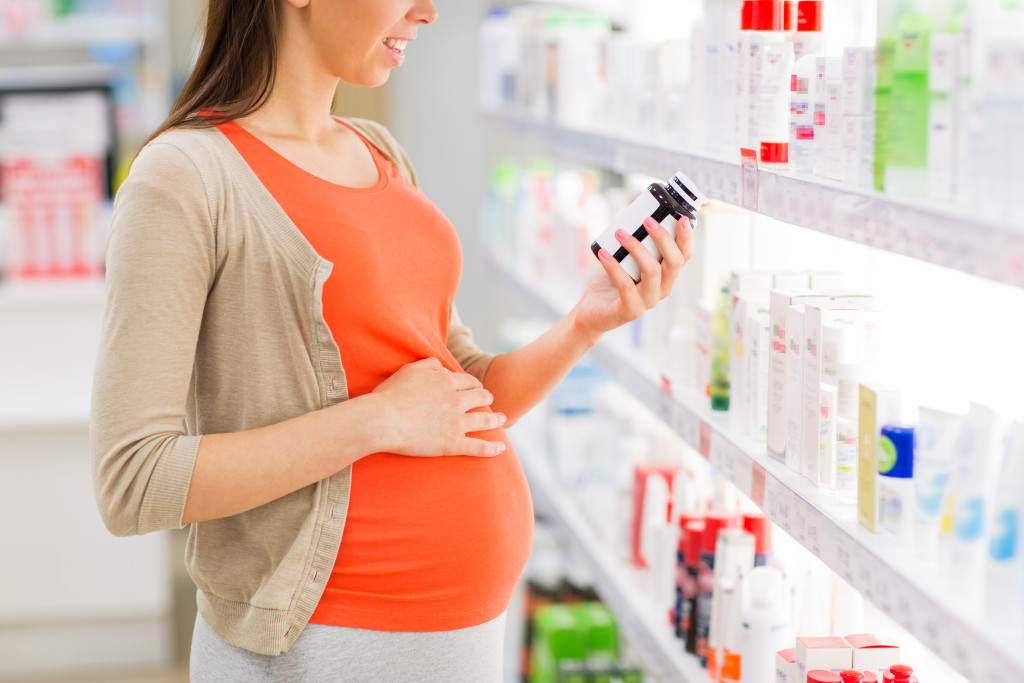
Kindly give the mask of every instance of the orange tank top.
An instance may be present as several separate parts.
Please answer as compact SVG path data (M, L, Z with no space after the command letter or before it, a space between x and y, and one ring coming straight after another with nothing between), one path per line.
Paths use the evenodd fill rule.
M472 627L497 617L507 607L530 551L534 514L524 473L510 444L504 453L492 458L452 457L412 457L378 452L354 463L349 508L338 558L311 622L384 631L438 631ZM446 347L448 317L461 276L462 254L457 234L442 212L398 172L394 165L363 137L376 165L380 179L374 187L362 189L342 187L307 173L233 122L219 127L317 252L334 265L323 291L323 315L340 349L350 398L367 393L407 363L434 356L451 371L463 371ZM508 440L503 430L493 430L485 438Z

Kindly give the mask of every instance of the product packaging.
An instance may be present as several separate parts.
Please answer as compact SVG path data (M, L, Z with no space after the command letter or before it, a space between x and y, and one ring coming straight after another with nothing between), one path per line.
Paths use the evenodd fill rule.
M793 641L789 612L786 608L783 593L784 577L778 568L764 566L754 568L749 575L749 604L743 611L742 618L741 681L745 683L756 683L760 681L770 681L773 661L777 664L778 652Z
M880 430L883 425L899 423L901 416L900 396L898 392L874 384L866 385L862 384L860 388L859 424L858 447L859 451L858 468L858 494L857 498L858 520L862 526L873 532L880 531L878 516L878 495L877 490L878 454Z
M725 651L726 637L730 630L729 617L737 617L742 614L742 595L740 589L740 577L750 572L754 565L755 553L755 538L743 528L730 527L719 530L715 549L714 570L714 585L712 593L707 652L707 670L713 678L726 667ZM739 669L734 656L729 666L730 671ZM733 655L739 653L739 642L734 642Z
M775 668L776 674L775 679L775 683L796 683L798 680L798 669L796 659L796 648L788 648L777 651L775 661L776 663Z
M905 549L913 544L914 516L914 427L887 424L882 426L879 437L879 448L878 476L876 483L879 508L878 517L883 532L896 538Z
M837 682L839 678L836 672L852 667L852 649L849 643L842 637L834 636L832 637L798 637L796 643L796 655L798 670L798 680L806 680L809 671L822 670L835 673Z
M707 667L709 655L709 642L712 614L712 602L716 576L715 572L716 546L720 532L735 523L731 516L720 513L710 513L704 519L705 526L701 536L701 560L698 570L698 593L696 603L695 618L690 622L695 632L694 639L696 653L703 666Z
M815 59L815 84L811 89L812 93L811 106L814 129L813 152L813 174L817 177L822 178L826 177L826 167L828 143L828 85L833 84L841 89L842 65L842 59L838 57L827 57L818 55Z
M679 468L645 463L635 466L633 521L631 547L633 565L639 568L648 568L650 564L647 555L653 548L653 527L668 522L673 483Z
M951 570L956 579L959 592L972 600L982 599L986 564L992 531L992 503L995 498L1002 457L1002 425L1000 417L990 408L972 403L955 442L946 505L952 514L949 542Z
M809 53L801 56L796 61L791 79L790 136L790 169L797 174L811 174L813 167L814 137L815 133L813 114L814 114L812 89L815 83L815 54Z
M807 303L795 303L786 307L785 318L786 345L785 374L786 413L785 418L785 442L784 451L786 464L792 470L799 473L803 472L804 424L804 391L803 384L804 362L804 322Z
M859 327L863 319L862 311L849 305L838 302L811 302L806 305L804 319L803 342L803 421L802 474L817 486L832 483L823 481L821 465L821 435L823 428L832 434L830 441L834 449L834 431L821 423L832 416L822 418L822 384L837 385L838 362L847 362L857 358L863 345L856 338L861 334ZM829 344L826 345L826 328L829 328Z
M793 43L782 41L766 43L761 57L762 69L759 89L760 101L757 114L759 129L759 161L761 168L786 170L789 166L789 115L791 75L793 70Z
M918 423L915 430L914 451L914 481L915 487L914 534L917 554L929 562L937 562L939 558L940 528L943 504L946 494L955 442L964 416L924 406L918 408Z
M747 358L745 363L747 379L747 390L746 421L743 432L760 442L765 441L767 434L769 375L770 319L767 302L747 319L744 349L747 353Z
M1024 545L1022 535L1022 492L1024 488L1024 423L1016 423L1008 428L1003 455L1003 465L994 505L993 530L990 544L985 585L986 620L998 628L1019 634L1024 627L1021 607L1024 603Z
M787 394L786 368L789 342L793 332L787 329L787 315L789 306L808 302L813 299L820 299L825 296L810 289L773 289L770 296L770 322L771 332L770 345L768 405L767 444L769 456L782 462L786 462L788 415L789 402L794 399Z
M732 311L730 317L730 392L729 425L731 430L743 434L747 433L749 425L754 419L750 412L755 399L751 394L760 368L749 366L753 340L757 333L757 329L752 329L751 323L758 314L768 312L768 291L763 289L742 289L744 283L735 274L730 286L732 290ZM766 284L770 287L770 273L766 282L757 285Z
M918 677L913 674L913 669L909 666L901 664L897 664L890 667L890 670L883 673L882 679L883 683L918 683Z
M845 637L848 643L853 647L852 660L852 669L867 672L878 678L893 665L899 663L900 655L900 648L891 640L883 636L870 634L853 634Z

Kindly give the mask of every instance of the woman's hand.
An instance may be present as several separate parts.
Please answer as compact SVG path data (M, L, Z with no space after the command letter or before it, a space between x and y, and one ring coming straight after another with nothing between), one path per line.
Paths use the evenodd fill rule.
M503 441L488 441L466 435L500 427L506 422L504 414L474 410L492 404L493 397L474 376L464 373L450 372L436 359L430 358L407 364L374 389L371 395L380 400L385 416L384 420L386 451L402 455L423 456L449 455L494 456L506 450Z
M598 258L605 272L594 277L573 312L575 328L594 341L603 334L639 317L669 295L682 268L692 255L693 229L688 217L679 220L676 240L652 218L646 219L644 225L663 256L661 263L635 238L621 230L615 235L639 265L641 276L640 283L635 283L616 260L603 248Z

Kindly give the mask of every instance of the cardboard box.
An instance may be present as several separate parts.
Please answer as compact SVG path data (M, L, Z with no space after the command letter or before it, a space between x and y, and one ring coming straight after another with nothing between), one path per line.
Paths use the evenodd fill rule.
M788 648L776 652L776 672L775 683L796 683L797 677L796 648Z
M786 438L784 451L787 467L800 474L803 466L803 402L804 398L803 385L803 348L805 304L794 304L787 307L785 319L786 351L785 365L786 369L785 391L786 397Z
M750 395L752 385L748 363L751 346L751 335L753 331L749 325L753 317L760 312L767 312L769 304L768 293L757 290L739 292L733 295L733 307L730 319L730 388L729 427L737 433L746 433L750 419L748 415L752 399Z
M796 647L796 653L798 681L804 681L808 670L826 670L838 673L842 670L851 668L852 662L852 647L843 637L803 637L797 638Z
M820 461L821 426L826 418L821 415L821 386L826 374L823 370L825 355L825 328L837 329L853 338L858 334L858 326L863 319L863 310L853 305L833 301L807 303L805 308L803 335L803 417L801 454L803 475L816 485L823 485ZM830 372L834 373L834 369L844 358L837 356L831 359Z
M879 431L883 425L899 423L901 419L900 395L897 391L870 384L862 384L860 388L858 448L858 483L857 502L858 520L862 526L873 532L879 532L877 483L878 471L878 443Z
M775 288L770 295L770 348L769 357L767 437L768 451L769 456L781 462L786 462L789 396L787 390L787 358L790 333L787 324L787 314L790 306L825 297L809 289L793 289Z
M846 640L853 647L852 668L869 672L881 679L884 673L889 671L892 665L900 663L900 648L890 639L873 634L854 634L846 636Z

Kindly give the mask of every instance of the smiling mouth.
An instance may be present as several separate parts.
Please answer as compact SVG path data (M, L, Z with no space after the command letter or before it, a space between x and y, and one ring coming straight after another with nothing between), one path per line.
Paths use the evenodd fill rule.
M399 39L391 38L387 38L382 41L385 46L400 53L404 52L404 50L408 43L408 41Z

